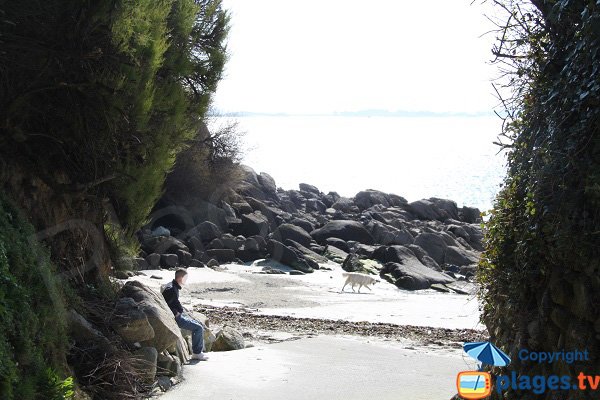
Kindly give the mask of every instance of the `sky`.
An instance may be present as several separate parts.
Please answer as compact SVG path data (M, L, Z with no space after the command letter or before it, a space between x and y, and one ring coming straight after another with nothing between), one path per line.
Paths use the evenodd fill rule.
M228 41L229 58L223 81L219 84L214 103L215 108L221 112L289 113L293 114L342 112L375 109L394 111L425 111L441 113L489 113L497 104L490 81L498 70L489 63L495 34L486 34L494 27L483 14L490 14L489 6L470 0L369 0L223 0L224 7L231 12L231 29Z

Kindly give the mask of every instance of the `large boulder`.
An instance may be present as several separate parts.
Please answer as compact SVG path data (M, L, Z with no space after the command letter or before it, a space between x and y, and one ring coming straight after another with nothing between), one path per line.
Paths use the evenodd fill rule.
M299 243L304 246L309 246L312 240L311 235L302 228L295 225L289 224L281 224L273 233L273 239L274 239L283 243L288 239L292 240Z
M372 236L369 232L360 222L349 220L337 220L329 222L322 227L311 232L311 236L318 242L322 244L326 243L326 239L334 237L347 241L354 241L365 244L373 244L374 240Z
M396 244L399 245L405 245L412 244L415 240L408 230L404 229L399 229L375 220L370 220L365 226L370 232L374 239L375 243L386 245Z
M410 203L405 206L408 211L412 214L418 219L425 220L434 220L445 221L453 217L445 210L439 208L437 204L430 200L426 199L422 199Z
M323 214L327 208L327 206L323 202L318 199L307 199L306 204L306 211L309 212L313 211L318 213Z
M227 351L243 349L245 348L244 340L242 334L233 328L226 326L216 334L216 339L212 345L212 351Z
M350 250L350 249L347 243L343 240L338 238L332 237L325 239L325 244L333 246L349 254Z
M342 197L341 197L330 207L332 208L339 211L346 213L354 212L358 212L359 211L358 207L354 204L353 200L348 198Z
M155 335L154 331L148 320L147 316L137 304L134 299L126 297L127 298L120 298L116 303L115 308L112 314L110 322L112 328L127 342L131 344L138 342L143 342L153 339Z
M152 244L152 248L148 249L144 248L147 253L154 253L163 254L176 253L177 250L189 251L189 248L181 241L173 237L169 236L170 237L161 237L155 238L155 240Z
M303 272L313 272L313 268L303 259L294 251L280 242L273 240L269 240L267 247L269 254L271 259L278 261L285 265Z
M157 363L158 353L156 349L152 347L142 347L133 353L132 361L132 365L138 374L145 382L149 383L153 382L157 372Z
M393 246L387 247L383 246L377 250L372 257L385 264L380 273L383 278L390 274L393 279L393 283L398 287L403 289L412 290L426 289L435 283L449 283L455 280L451 277L443 273L433 270L422 264L411 250L403 246Z
M302 191L308 192L311 193L318 195L320 194L320 192L318 188L316 186L304 183L300 183L299 185L299 189Z
M204 221L194 227L187 232L187 235L192 236L198 237L202 242L207 243L216 238L220 237L222 233L221 229L215 224L209 221Z
M440 265L444 264L444 256L447 245L443 238L439 234L425 232L418 235L415 239L414 244L420 247L425 250L430 257L431 257Z
M460 220L461 220L468 223L478 223L482 221L481 215L481 211L477 208L464 206L459 210L459 216Z
M210 249L205 252L208 258L216 259L220 264L234 262L235 258L235 251L230 249Z
M78 343L90 343L100 348L108 354L116 353L117 349L92 323L91 323L73 309L68 311L66 316L70 337Z
M241 223L234 230L236 234L242 235L246 237L256 235L266 237L270 230L269 219L259 211L254 212L249 214L245 214L241 216Z
M452 200L433 197L429 199L432 203L436 205L438 209L443 211L450 218L455 219L459 219L459 213L456 202Z
M479 263L479 256L475 252L463 249L459 247L453 246L448 246L445 251L444 258L444 262L447 264L462 266Z
M188 348L176 323L172 312L166 303L162 295L138 281L130 281L125 284L121 290L121 296L132 298L146 315L149 322L153 329L155 334L153 338L142 342L142 344L149 347L154 347L159 353L169 348L175 348L179 354L180 358L184 358L183 362L189 360L189 354L185 354L182 350Z
M388 208L391 204L388 194L375 190L369 189L357 193L354 198L354 203L362 210L368 209L374 205L381 205Z
M268 174L264 172L262 172L257 176L259 184L261 185L263 190L267 193L272 194L276 194L277 190L276 184L274 179Z
M290 224L298 226L303 229L308 233L312 232L315 228L314 224L307 220L302 218L294 218L294 219L290 221Z

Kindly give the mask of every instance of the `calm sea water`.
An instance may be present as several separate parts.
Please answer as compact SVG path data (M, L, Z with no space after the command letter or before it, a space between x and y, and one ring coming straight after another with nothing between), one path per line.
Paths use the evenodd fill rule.
M408 117L260 117L236 117L240 130L246 133L243 139L246 150L243 162L259 172L264 171L273 176L278 186L287 189L297 189L299 182L314 184L323 192L336 191L343 196L352 196L361 190L370 188L401 195L411 201L431 197L449 198L461 205L475 206L483 210L490 209L505 173L505 156L493 142L500 131L500 119L493 117L436 117L430 118Z

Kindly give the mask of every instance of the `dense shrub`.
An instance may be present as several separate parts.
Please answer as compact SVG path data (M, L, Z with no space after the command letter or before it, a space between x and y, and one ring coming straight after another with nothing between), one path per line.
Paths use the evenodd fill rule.
M494 205L485 233L486 249L481 261L478 277L481 284L482 316L494 341L513 355L512 371L532 375L569 374L575 377L580 371L597 372L600 364L600 198L600 3L585 1L532 1L533 6L523 1L495 1L500 9L507 11L506 20L501 23L501 40L493 50L507 78L504 83L511 94L503 99L507 116L503 134L507 141L503 144L508 150L508 174ZM542 351L579 350L588 349L593 358L589 362L579 363L528 364L519 362L517 353L520 348ZM561 398L550 392L537 395L527 392L527 398ZM525 393L509 392L506 398L524 398ZM579 393L577 398L595 398L592 391Z
M66 343L63 293L47 254L34 239L34 231L14 206L1 195L0 200L0 396L3 400L62 399L71 389L70 380L64 381L57 376L57 371L64 372Z
M228 25L228 15L221 9L221 0L115 0L98 2L86 0L24 0L16 2L3 2L0 6L0 39L2 43L0 62L0 156L8 162L25 167L32 175L42 178L59 193L76 193L108 198L125 229L132 233L144 221L161 192L164 179L184 141L193 137L209 105L211 95L220 79L225 59L224 41ZM67 173L67 181L57 179L57 171Z

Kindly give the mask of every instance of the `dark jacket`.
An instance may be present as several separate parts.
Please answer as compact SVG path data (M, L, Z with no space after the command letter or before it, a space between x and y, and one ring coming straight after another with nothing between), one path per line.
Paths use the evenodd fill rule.
M175 316L178 313L183 313L184 311L182 306L179 300L179 291L182 287L174 280L167 284L164 289L162 293L165 300L167 304Z

